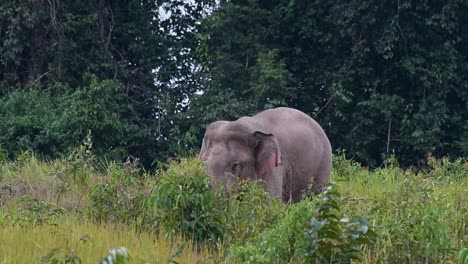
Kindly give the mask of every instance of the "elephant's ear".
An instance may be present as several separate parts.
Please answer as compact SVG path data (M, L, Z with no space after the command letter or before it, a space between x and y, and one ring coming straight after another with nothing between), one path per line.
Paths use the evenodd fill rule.
M277 139L271 134L266 134L257 130L253 135L258 140L256 146L255 152L256 160L256 172L258 178L262 178L274 168L282 164L281 151Z
M198 158L200 160L204 160L204 153L206 148L205 144L205 140L203 138L201 149L199 153Z

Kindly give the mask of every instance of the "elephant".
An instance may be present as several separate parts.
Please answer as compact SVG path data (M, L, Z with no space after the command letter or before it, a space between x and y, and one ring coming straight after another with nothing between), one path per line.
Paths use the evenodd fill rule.
M263 111L253 116L242 117L235 121L216 121L207 125L198 159L203 161L205 170L211 177L211 184L215 187L223 186L230 190L238 178L259 180L270 196L280 198L285 202L297 202L306 194L311 184L313 193L320 193L329 181L332 165L332 151L330 141L321 126L309 116L298 110L285 107L280 107Z

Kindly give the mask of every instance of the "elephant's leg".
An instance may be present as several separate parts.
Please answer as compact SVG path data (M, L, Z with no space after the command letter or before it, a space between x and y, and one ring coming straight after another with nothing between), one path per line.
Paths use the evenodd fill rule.
M329 181L332 165L331 155L325 155L322 160L321 164L315 175L314 179L313 180L313 190L315 194L316 194L320 193Z

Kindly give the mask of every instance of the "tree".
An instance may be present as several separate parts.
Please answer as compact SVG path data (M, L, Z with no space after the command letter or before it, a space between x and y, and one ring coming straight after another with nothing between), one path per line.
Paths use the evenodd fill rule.
M115 138L111 144L95 142L99 152L111 151L109 147L122 149L121 154L141 157L146 165L156 160L161 160L173 152L172 147L178 139L170 133L180 127L178 114L186 109L186 99L200 88L198 73L194 70L193 55L197 42L195 36L199 20L213 1L202 0L190 2L177 0L155 1L76 1L72 2L35 0L23 1L12 0L0 2L0 94L7 101L16 98L28 98L30 90L47 102L72 99L85 104L74 110L84 111L81 116L71 114L70 124L80 125L73 137L60 137L60 153L80 143L77 138L85 138L87 131L86 126L91 129L95 140ZM119 120L112 121L131 129L103 131L96 129L105 120L91 119L81 122L87 115L94 116L89 110L99 103L106 113L114 111ZM16 120L27 116L35 117L35 107L19 112L8 112L2 118L14 125ZM29 132L9 134L0 131L4 136L1 143L14 142ZM21 145L47 155L56 151L40 149L36 144L26 144ZM68 106L62 105L62 117L76 106L72 100ZM45 126L39 126L39 134L44 133ZM56 107L55 102L40 107ZM87 76L95 76L91 85ZM93 96L110 97L92 99ZM95 92L103 87L113 87ZM11 153L18 152L18 146ZM4 111L12 110L5 106ZM43 110L52 113L53 109ZM118 109L123 109L124 116Z
M377 165L388 155L394 153L401 159L403 165L418 164L428 152L438 155L466 156L466 123L468 119L467 74L467 51L468 35L463 26L467 21L468 6L464 1L430 2L419 3L386 1L269 1L227 1L204 22L199 51L199 57L209 75L205 93L198 101L198 109L206 113L209 108L210 114L200 118L204 124L221 117L231 119L276 105L287 105L304 111L319 121L325 129L335 149L346 149L348 154L369 165ZM279 104L258 104L259 100L268 101L272 97ZM280 81L261 75L271 71ZM271 54L266 61L265 54ZM258 87L272 88L267 90Z

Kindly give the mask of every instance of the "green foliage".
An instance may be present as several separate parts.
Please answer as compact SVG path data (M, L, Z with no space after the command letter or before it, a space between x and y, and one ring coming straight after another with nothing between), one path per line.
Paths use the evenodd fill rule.
M278 49L269 51L258 54L257 64L253 68L250 86L255 97L255 110L261 110L281 106L287 106L286 99L290 97L292 90L288 88L290 75L283 60L278 62ZM263 102L263 105L259 104Z
M40 263L55 264L81 264L82 262L81 258L77 254L74 250L69 247L52 248L48 253L40 258ZM99 261L99 264L124 264L131 260L131 255L128 250L124 246L119 248L109 250L109 253ZM78 242L86 243L90 239L86 236L79 238Z
M177 163L170 163L168 168L159 175L151 197L151 203L155 210L155 217L163 232L172 236L181 235L192 240L200 245L208 245L221 250L226 245L243 243L269 227L271 223L276 221L281 217L284 206L279 199L271 199L258 183L249 181L240 181L235 184L231 191L213 189L208 187L209 179L203 169L200 161L189 159L184 159Z
M66 216L66 211L62 208L57 206L57 205L38 200L29 196L25 196L18 201L14 209L7 213L5 217L7 223L15 225L26 226L32 225L33 226L45 224L50 225L56 225L57 221L62 217Z
M46 155L56 151L61 147L56 145L59 135L48 129L58 118L55 110L56 106L53 99L41 92L30 91L28 92L13 92L6 96L0 98L0 135L0 141L2 147L11 158L13 158L22 151L33 149Z
M70 248L66 247L67 248L56 248L49 250L49 252L45 255L40 258L40 263L49 264L81 264L82 262L80 257L76 255L75 251Z
M374 245L376 238L376 234L373 229L369 227L368 220L362 217L357 217L350 220L348 217L344 216L340 209L339 202L341 198L333 185L328 186L319 203L319 207L317 219L311 219L310 222L311 227L308 233L309 238L312 248L309 252L310 256L310 260L314 260L321 263L332 263L336 262L343 263L349 263L353 260L359 260L360 258L362 247L366 245Z
M39 157L52 158L69 155L90 130L94 139L96 156L111 160L123 160L128 154L138 158L148 168L178 154L197 152L205 125L219 119L230 120L276 106L288 106L297 108L316 118L325 129L335 148L348 150L346 155L375 168L390 155L398 156L403 166L425 167L428 152L436 156L466 157L468 153L468 121L467 40L468 6L461 0L417 4L409 2L352 0L331 2L322 0L300 1L283 0L271 1L226 1L200 0L61 2L57 0L28 2L12 0L0 2L0 143L11 160L22 151L33 150Z
M8 155L6 151L3 147L1 143L0 146L0 163L6 162L8 157L7 155ZM1 177L0 179L1 181Z
M113 222L120 217L125 216L121 213L124 209L118 198L116 186L109 184L100 184L93 187L90 191L88 195L90 202L90 206L86 209L88 209L87 215L98 221L108 221Z
M339 207L340 195L331 184L320 198L318 203L305 200L289 208L284 218L277 224L244 245L232 247L232 255L234 259L243 263L289 263L293 262L322 263L349 263L353 260L359 260L363 245L373 245L375 240L375 233L364 218L360 217L350 220L344 216Z
M67 143L64 150L68 152L76 147L72 142L79 142L91 133L94 140L94 151L101 156L107 156L112 159L122 159L129 151L129 146L138 129L139 128L130 121L134 118L134 113L132 107L126 102L122 94L123 87L119 82L111 80L100 81L94 76L86 76L85 86L70 93L65 94L61 97L57 109L59 117L52 125L57 132L64 136L64 143Z
M119 247L121 248L113 249L109 250L109 251L108 255L101 260L100 259L99 264L124 264L131 260L131 256L127 249L124 247Z
M317 209L313 203L309 202L301 202L290 207L286 212L285 216L276 223L271 223L271 226L262 233L257 234L254 238L242 245L233 245L231 248L231 256L233 260L245 263L279 263L297 261L303 261L307 255L308 241L306 231L308 227L308 223L315 213Z
M191 1L60 2L56 0L25 2L15 0L0 3L0 118L0 143L4 145L9 157L13 158L22 150L33 150L42 157L51 158L68 155L86 135L87 131L91 130L95 143L95 153L108 159L120 160L129 155L137 156L148 168L154 161L161 161L175 152L175 147L190 127L183 113L188 109L187 98L200 89L202 76L196 69L193 53L197 45L196 33L199 26L198 22L214 4L212 0Z
M71 174L75 181L80 181L82 184L86 182L89 174L93 168L92 163L94 159L94 155L92 151L93 142L92 140L90 130L88 133L82 144L72 151L67 160L67 161L70 166L67 166L67 173Z
M220 209L219 204L214 193L208 186L208 178L202 168L201 162L192 160L183 160L180 164L171 166L158 177L151 198L151 205L155 210L156 219L165 233L172 235L181 235L194 241L201 244L208 242L215 246L222 238L226 230L223 224L223 213Z
M70 92L69 87L55 86L59 95L53 95L48 92L35 91L21 92L14 92L0 99L0 131L4 131L0 136L0 142L12 158L23 150L33 150L40 153L46 157L57 157L61 155L67 155L74 150L83 139L93 136L94 140L94 151L101 157L108 157L112 159L122 159L129 152L138 127L130 121L133 117L132 107L125 103L120 91L122 87L118 82L109 80L98 81L95 76L87 76L88 80L85 86Z
M279 1L226 1L203 21L199 38L198 57L208 75L203 96L195 98L195 114L203 125L218 119L232 119L277 105L285 105L297 108L316 118L325 129L335 148L348 150L348 156L372 166L378 166L392 153L398 157L404 166L410 165L423 166L426 154L431 152L436 156L466 157L468 106L467 65L468 35L463 25L468 22L468 7L464 1L433 2L420 4L385 1L298 1L283 0Z
M203 96L194 97L190 113L197 119L196 125L200 123L206 125L213 121L221 119L232 120L273 106L286 105L294 95L291 90L286 89L290 76L283 60L279 55L279 50L264 44L263 39L269 35L264 27L268 24L269 10L263 9L258 1L249 1L244 4L239 4L235 2L227 2L205 19L201 31L198 35L201 44L196 48L198 57L209 77L205 83Z
M222 191L218 194L218 201L219 205L225 213L224 217L223 224L229 232L224 235L224 245L243 244L250 240L267 229L271 228L271 224L277 222L284 216L285 206L280 199L271 199L258 182L252 181L239 181L234 185L229 193Z
M468 263L468 248L465 248L461 250L459 254L458 261L457 263L460 264L464 264Z
M63 160L45 162L38 160L28 151L15 160L0 164L0 203L0 222L2 228L16 228L27 233L31 229L45 228L45 234L61 229L72 218L85 227L93 226L87 237L79 234L85 242L109 225L117 236L129 230L142 236L146 234L149 240L156 239L157 233L175 242L177 248L167 254L164 260L178 261L181 250L195 245L195 250L213 252L215 261L230 261L263 263L348 263L357 261L361 263L404 263L408 262L451 263L464 258L468 214L466 192L468 185L466 174L468 164L461 160L453 161L429 157L430 170L417 172L401 169L395 157L386 160L384 168L370 170L353 161L346 160L344 154L334 157L333 179L338 182L320 195L305 199L295 204L284 204L278 199L271 199L256 181L239 181L230 192L208 188L208 180L200 161L188 158L160 167L154 177L145 173L138 161L130 159L124 163L110 162L98 168L92 161L89 166L85 182L76 181L66 168L74 166ZM89 260L89 256L77 252L90 249L67 244L61 247L51 246L50 259L61 261L74 256ZM28 190L29 197L21 198L24 194L15 189L17 186ZM140 243L132 240L123 245L134 250L130 243ZM99 242L110 238L106 232ZM87 158L80 157L84 165ZM62 190L62 184L68 187ZM95 226L91 222L100 222Z
M137 170L133 170L139 165L126 163L128 165L121 166L111 162L107 167L106 175L101 178L100 182L92 186L87 196L89 203L86 209L86 216L92 220L99 222L125 223L139 229L152 229L155 224L154 216L149 207L148 199L149 197L149 191L153 182L149 181L147 175L143 175Z
M348 182L348 185L342 185L340 189L350 201L354 201L355 205L349 204L345 206L345 210L354 213L358 211L372 221L380 238L376 242L376 248L384 249L372 257L385 262L437 262L444 263L452 259L455 251L463 246L463 242L466 238L466 220L468 216L467 201L465 196L467 186L466 175L467 164L460 161L451 162L447 159L437 161L432 157L427 158L435 168L427 173L421 172L417 174L403 170L396 166L391 166L373 171L369 171L358 164L341 159L336 161L334 179L340 179Z
M437 159L430 155L429 155L427 159L428 161L428 165L431 166L431 170L429 172L429 176L433 177L439 181L445 181L451 183L456 183L462 181L468 174L468 169L467 162L461 158L452 161L448 158Z

